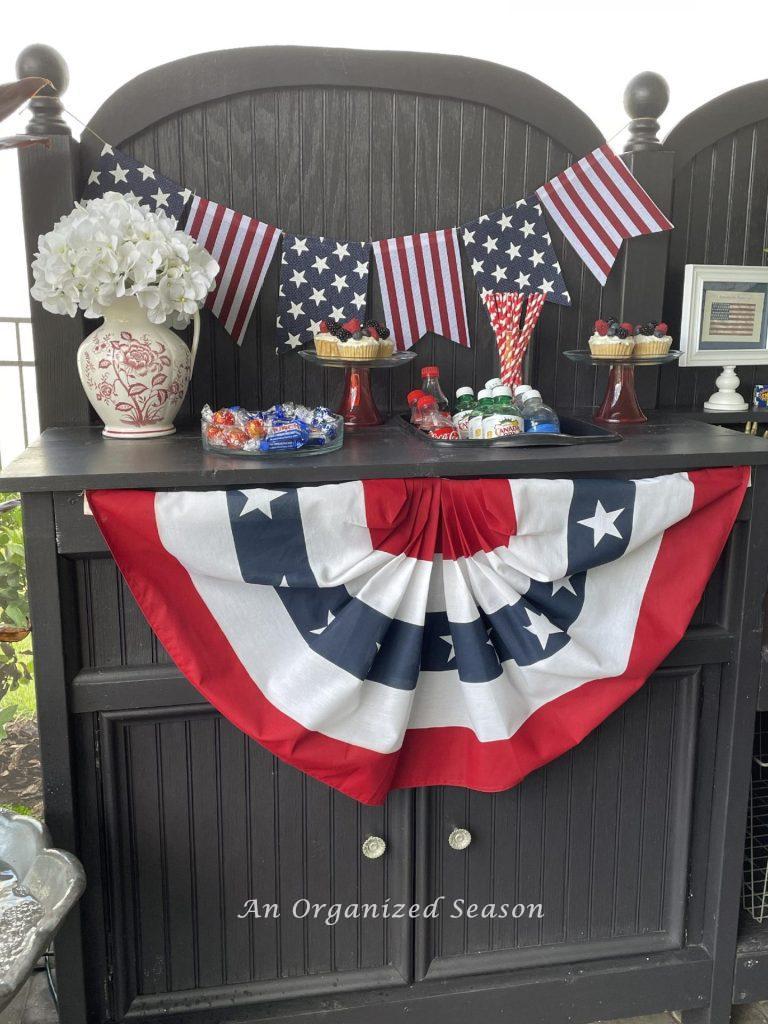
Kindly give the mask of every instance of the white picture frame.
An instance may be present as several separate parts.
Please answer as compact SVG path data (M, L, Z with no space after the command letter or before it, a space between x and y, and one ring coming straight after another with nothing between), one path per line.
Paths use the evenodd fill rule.
M680 336L681 366L730 366L768 364L768 267L690 264L685 267L684 289ZM715 330L720 334L711 333L715 315L720 319ZM750 316L749 304L755 308Z

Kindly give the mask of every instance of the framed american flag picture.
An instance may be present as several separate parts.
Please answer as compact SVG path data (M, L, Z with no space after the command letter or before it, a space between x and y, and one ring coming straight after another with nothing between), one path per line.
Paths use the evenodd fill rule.
M768 267L745 267L690 264L686 266L680 338L681 366L738 365L768 363Z

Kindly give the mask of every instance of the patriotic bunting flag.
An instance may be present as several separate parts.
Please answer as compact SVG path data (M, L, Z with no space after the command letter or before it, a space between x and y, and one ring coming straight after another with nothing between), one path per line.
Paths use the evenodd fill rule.
M470 346L458 236L459 230L482 299L491 293L541 294L545 300L568 306L571 301L542 211L542 205L601 284L605 282L624 238L672 229L672 225L607 143L566 169L531 195L492 214L484 214L460 229L450 228L366 243L289 235L284 240L276 332L277 351L288 351L309 344L323 319L366 318L370 246L375 253L386 320L399 350L408 349L429 331L466 346ZM82 198L87 200L111 191L134 195L153 210L163 209L215 257L221 268L216 288L205 303L240 345L243 339L281 233L277 228L199 196L122 151L104 144L97 167L90 173Z
M322 237L285 235L283 245L276 330L277 352L289 351L311 343L323 319L346 320L355 317L362 321L366 318L370 249L370 243L338 241Z
M604 285L617 255L623 239L672 229L673 226L631 173L625 164L608 145L603 145L571 166L537 190L537 195L564 235L600 283Z
M570 298L540 205L533 194L491 214L486 214L460 228L461 236L477 285L481 292L519 292L526 294L541 292L548 301L570 306Z
M216 289L208 296L205 304L222 323L238 345L242 344L248 325L281 234L278 229L212 201L194 195L184 229L211 253L220 266Z
M392 788L432 785L464 786L485 791L502 791L573 746L632 695L680 640L730 531L748 482L747 468L723 468L636 480L600 479L369 480L317 487L179 492L89 491L89 505L144 614L181 671L230 721L289 763L362 802L381 803Z
M179 221L192 197L192 192L120 150L104 144L97 167L89 173L82 199L87 200L100 197L109 192L132 194L153 211L159 209Z
M452 228L373 242L386 320L399 350L409 349L428 331L466 346L470 345L461 263L456 229Z

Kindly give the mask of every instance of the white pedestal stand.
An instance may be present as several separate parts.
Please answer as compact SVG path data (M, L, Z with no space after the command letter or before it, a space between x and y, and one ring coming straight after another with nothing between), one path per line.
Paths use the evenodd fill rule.
M740 381L734 365L725 365L715 382L717 389L704 404L704 410L714 412L741 412L748 409L748 405L737 391Z

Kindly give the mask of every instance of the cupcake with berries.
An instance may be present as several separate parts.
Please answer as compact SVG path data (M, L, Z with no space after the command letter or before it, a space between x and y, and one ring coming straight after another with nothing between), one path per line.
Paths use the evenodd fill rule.
M638 358L667 355L672 344L672 338L668 333L667 323L651 321L641 325L637 325L636 330L634 355Z
M337 333L339 357L344 359L359 360L375 360L379 354L379 338L373 336L369 328L364 326L358 318L353 318L343 323Z
M324 320L320 324L320 331L314 335L315 350L317 355L322 358L338 358L338 345L339 341L338 336L339 327L334 321Z
M394 344L390 337L390 333L386 325L376 320L368 319L363 325L362 329L363 333L377 340L378 344L377 358L384 358L392 355L394 351Z
M634 336L633 326L628 323L620 323L613 318L600 319L595 322L593 335L589 339L590 351L594 357L603 358L617 357L626 358L632 355L634 346Z

